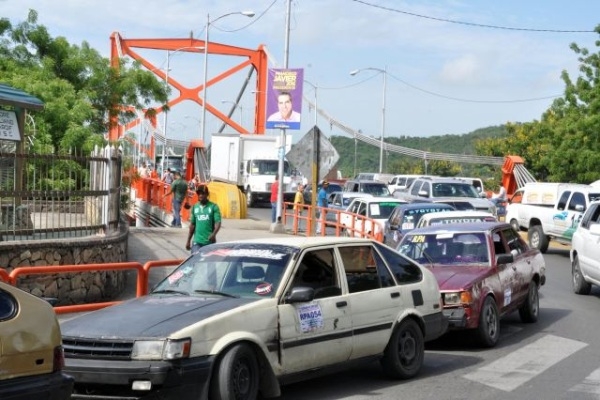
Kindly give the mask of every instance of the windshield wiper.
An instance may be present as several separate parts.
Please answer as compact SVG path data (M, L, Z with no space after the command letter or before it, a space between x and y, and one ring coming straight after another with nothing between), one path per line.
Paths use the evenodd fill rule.
M209 294L214 294L232 298L238 298L241 296L231 294L224 292L212 290L207 290L197 289L199 290L194 290L194 293Z
M434 265L434 261L432 257L426 252L428 251L423 251L423 256L427 259L431 266L432 268Z
M151 292L151 294L179 294L187 296L189 296L189 293L185 291L169 289L164 289L166 290L159 290Z

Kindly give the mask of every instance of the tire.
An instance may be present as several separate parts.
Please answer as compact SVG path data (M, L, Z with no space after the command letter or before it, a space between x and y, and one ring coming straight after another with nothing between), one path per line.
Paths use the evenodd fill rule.
M479 321L479 325L477 329L478 338L481 344L486 347L493 347L497 344L499 337L500 320L497 307L493 298L489 296L487 296L483 304L480 314Z
M246 203L248 208L249 208L254 206L254 204L253 194L250 188L247 188L246 193Z
M408 379L417 375L422 368L424 357L424 341L423 334L418 324L412 319L406 319L395 329L385 349L381 364L386 374L392 378L397 379Z
M549 244L549 240L548 236L544 234L542 227L539 225L530 227L528 235L529 242L529 246L536 249L540 250L540 252L544 253L547 251Z
M579 261L576 255L572 264L572 289L575 294L585 295L589 295L591 291L591 284L586 281L582 274Z
M529 289L527 295L525 303L520 307L519 311L519 315L522 322L527 323L533 323L537 322L539 314L539 289L537 284L535 281L531 281L529 285Z
M254 400L258 397L259 379L259 369L256 357L251 347L246 344L237 344L230 348L219 361L215 367L214 373L211 384L211 400Z
M520 227L518 221L515 219L511 219L509 222L512 228L517 232L519 232L520 231Z

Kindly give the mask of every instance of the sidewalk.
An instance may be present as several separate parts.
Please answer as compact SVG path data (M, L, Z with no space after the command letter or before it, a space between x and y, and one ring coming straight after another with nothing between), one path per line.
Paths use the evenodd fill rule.
M185 248L188 232L188 227L186 223L183 228L130 227L127 254L127 261L138 262L143 265L149 261L187 258L191 254ZM292 235L288 233L270 233L271 222L249 219L224 219L220 230L217 236L217 241L220 242L268 237L284 237ZM149 276L149 287L152 288L172 271L174 267L151 268ZM135 297L136 271L127 271L128 286L117 300L123 300Z

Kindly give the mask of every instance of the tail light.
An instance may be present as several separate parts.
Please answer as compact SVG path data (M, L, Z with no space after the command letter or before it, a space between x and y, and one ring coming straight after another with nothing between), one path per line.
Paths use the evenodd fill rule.
M64 358L64 352L62 346L58 346L54 348L53 361L53 372L57 372L62 370L63 369L65 365Z

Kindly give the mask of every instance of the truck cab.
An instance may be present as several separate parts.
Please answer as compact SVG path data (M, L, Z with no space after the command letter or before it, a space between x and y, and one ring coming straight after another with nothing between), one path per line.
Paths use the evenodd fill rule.
M246 198L247 206L251 207L258 203L270 202L271 186L278 172L279 160L275 159L251 159L249 160L244 160L241 165L240 175L242 178L243 188ZM284 160L284 172L282 189L283 189L284 202L292 202L295 195L296 187L291 178L290 171L290 166L288 162Z

